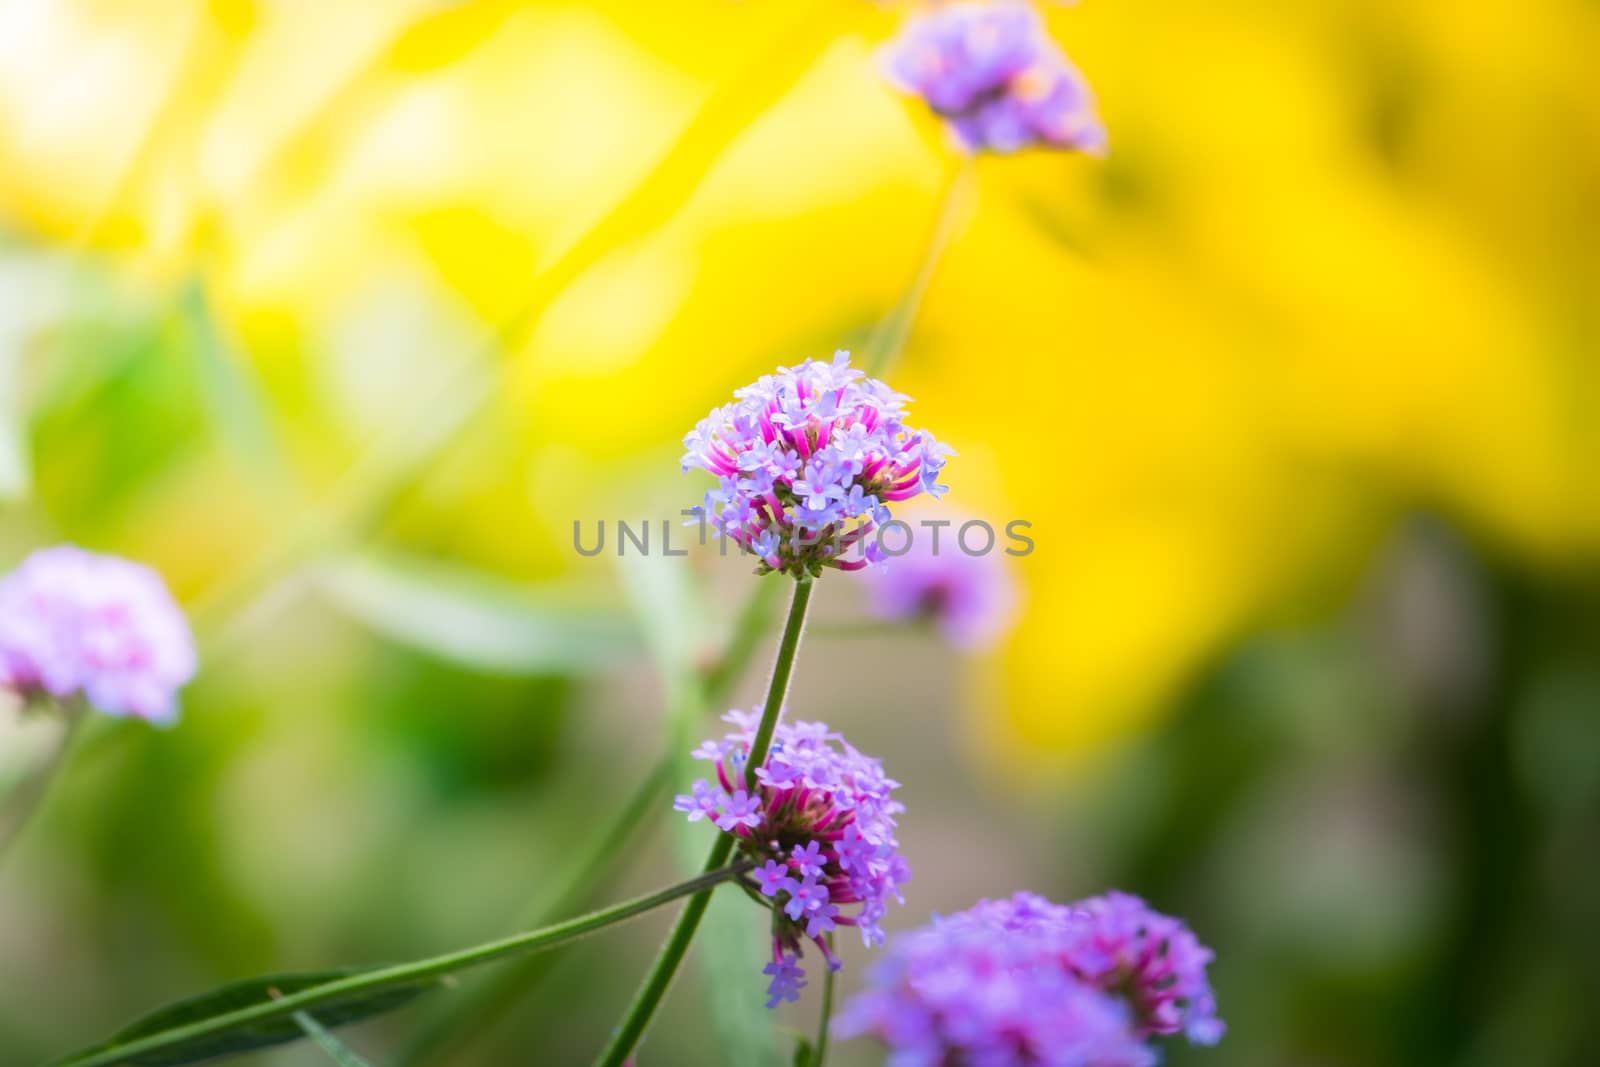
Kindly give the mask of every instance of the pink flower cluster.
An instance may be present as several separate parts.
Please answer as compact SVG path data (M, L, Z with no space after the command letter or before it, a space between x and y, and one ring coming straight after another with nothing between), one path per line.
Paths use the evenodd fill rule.
M892 518L890 505L925 493L937 499L947 489L938 481L950 450L925 432L912 429L902 422L907 398L851 366L848 353L838 352L832 362L811 360L795 368L784 367L735 393L736 402L713 410L684 440L683 470L699 467L718 477L720 486L706 493L703 511L718 531L759 560L759 573L784 572L798 577L819 575L824 567L856 571L877 560L875 532Z
M1136 897L1114 893L1062 907L1027 892L1005 900L980 902L971 909L894 939L885 958L869 975L869 989L851 1002L835 1023L841 1037L874 1035L891 1049L893 1063L905 1067L944 1067L951 1064L1003 1064L1023 1067L1152 1067L1160 1058L1149 1039L1181 1032L1197 1044L1214 1044L1224 1032L1206 974L1211 955L1181 921L1154 912Z
M723 831L738 836L740 853L761 863L749 888L771 901L774 959L767 965L769 1006L798 998L806 974L799 966L802 938L818 946L830 969L839 966L823 936L842 926L855 926L869 947L884 940L880 922L890 896L903 903L899 888L911 876L895 837L896 818L905 808L890 796L899 784L884 776L880 761L865 756L822 723L777 723L770 752L757 772L754 793L745 790L747 762L760 714L734 711L723 717L738 728L719 741L706 741L693 755L714 762L716 781L697 780L691 793L677 797L674 805L692 821L708 819Z
M1107 134L1096 113L1094 98L1086 81L1049 36L1038 14L1028 4L1015 2L981 3L948 3L912 20L888 49L886 63L889 79L904 90L922 97L933 111L943 117L963 147L970 151L1013 152L1035 145L1096 153L1104 151Z
M44 696L62 699L80 696L102 712L168 725L177 719L177 693L196 671L196 655L188 625L158 574L142 565L67 545L37 551L0 582L0 685L29 699Z

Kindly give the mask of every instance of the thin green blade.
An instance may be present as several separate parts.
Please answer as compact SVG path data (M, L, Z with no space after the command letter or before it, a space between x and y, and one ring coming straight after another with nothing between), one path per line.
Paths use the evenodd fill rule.
M360 971L336 970L330 971L264 976L241 981L164 1007L124 1029L102 1044L82 1051L60 1062L68 1063L94 1056L110 1054L134 1041L245 1008L278 1000L283 996L345 978ZM274 1046L304 1038L304 1030L291 1016L252 1021L219 1033L204 1035L151 1052L101 1061L153 1067L172 1067ZM347 1025L401 1008L439 983L433 980L370 992L361 992L317 1006L318 1017L326 1028Z

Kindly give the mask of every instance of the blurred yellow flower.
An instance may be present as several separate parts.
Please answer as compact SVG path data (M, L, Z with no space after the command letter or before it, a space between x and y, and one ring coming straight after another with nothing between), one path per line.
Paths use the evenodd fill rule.
M942 265L893 381L918 399L917 416L963 453L948 471L964 510L1031 520L1038 551L1021 563L1029 615L977 696L990 740L1054 752L1106 743L1141 727L1191 672L1241 634L1351 576L1384 530L1408 509L1440 510L1499 549L1552 568L1592 560L1600 545L1597 237L1593 193L1600 179L1600 101L1591 72L1600 8L1551 0L1514 8L1337 0L1275 6L1145 1L1050 11L1054 31L1097 89L1114 149L1108 162L1037 156L982 161L979 202ZM405 431L495 327L517 317L536 279L650 171L708 99L799 56L806 69L777 105L714 152L690 197L620 234L496 363L491 403L394 521L481 563L524 574L561 571L572 517L618 513L624 492L668 469L674 440L721 395L770 366L862 339L909 279L954 160L934 119L883 87L873 54L897 17L866 3L355 4L30 2L0 4L0 220L44 241L106 249L164 279L202 271L279 408L297 468L310 485L328 486L376 431ZM202 467L177 506L196 540L211 524ZM231 544L241 562L264 545Z

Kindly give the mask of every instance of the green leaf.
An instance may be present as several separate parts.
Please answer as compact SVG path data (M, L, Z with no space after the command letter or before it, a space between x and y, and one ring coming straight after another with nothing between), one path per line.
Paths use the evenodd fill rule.
M599 671L614 667L638 652L634 630L621 616L563 601L552 588L526 587L477 571L393 554L363 553L331 565L321 572L320 588L341 609L388 638L478 671L507 676L544 675Z
M356 1053L304 1011L294 1013L293 1019L304 1033L309 1038L336 1063L344 1067L370 1067L367 1061Z
M770 958L770 913L739 894L723 892L713 896L702 922L695 950L710 1013L724 1061L730 1067L759 1067L781 1063L781 1056L771 1012L766 1009L760 966ZM706 843L704 835L693 837L693 852L703 851ZM699 828L685 824L686 830Z
M275 1001L284 996L349 977L363 970L344 970L263 976L240 981L160 1009L119 1032L102 1044L75 1054L68 1062L108 1054L135 1041L241 1009ZM208 1034L128 1058L102 1060L149 1067L171 1067L268 1047L302 1039L304 1030L292 1017L279 1016L246 1023L223 1032ZM337 1028L403 1007L440 983L434 978L402 986L393 986L373 991L360 991L319 1005L316 1012L324 1025Z
M673 886L548 926L436 956L392 966L250 979L166 1008L114 1036L110 1041L59 1060L56 1067L110 1067L125 1064L164 1067L276 1045L303 1035L292 1016L296 1011L316 1009L332 1027L398 1008L439 983L442 976L510 957L551 950L685 897L694 896L751 870L755 863L742 861L700 874Z
M811 1043L803 1036L797 1037L795 1050L792 1061L793 1067L812 1067L813 1057L813 1049Z
M669 703L669 717L676 723L684 712L677 699L680 685L698 682L696 658L705 646L708 635L704 602L687 561L676 557L649 557L627 556L616 561L618 575L648 649L657 666ZM700 710L696 701L690 713Z

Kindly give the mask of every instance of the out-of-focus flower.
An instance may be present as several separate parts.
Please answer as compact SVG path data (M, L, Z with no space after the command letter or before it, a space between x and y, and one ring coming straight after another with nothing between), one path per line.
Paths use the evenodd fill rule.
M1014 579L997 549L975 555L968 553L957 541L951 528L936 546L931 538L915 537L905 555L891 558L868 573L869 610L881 618L892 621L928 620L935 623L954 646L970 651L988 647L1005 635L1015 623L1018 597Z
M1205 971L1214 954L1200 942L1182 921L1154 912L1139 897L1114 892L1078 903L1073 920L1066 923L1065 959L1077 975L1106 991L1119 993L1130 999L1138 1026L1143 1034L1171 1035L1181 1032L1197 1044L1216 1044L1225 1028L1216 1016L1215 1000Z
M177 718L177 691L191 679L196 669L196 655L188 625L160 577L147 567L115 557L95 554L70 545L36 551L0 583L0 685L20 692L25 697L43 694L60 699L81 695L92 706L108 714L140 718L167 725Z
M705 779L696 782L691 795L678 796L674 806L693 821L705 816L709 802L713 819L721 830L736 835L741 853L764 864L755 871L753 888L772 902L773 961L763 970L770 978L768 1007L797 998L805 973L799 965L802 937L816 943L831 969L839 968L824 936L841 926L855 926L868 947L883 942L882 919L890 896L904 903L898 887L911 877L895 836L896 817L905 808L890 795L899 784L884 776L880 762L859 752L820 722L777 723L769 755L757 772L757 787L752 797L742 788L747 757L761 715L734 711L723 717L738 728L721 742L706 742L692 755L714 761L719 788ZM842 914L849 905L860 905L855 915Z
M913 19L889 48L885 58L889 78L903 90L921 96L935 112L944 117L963 147L970 151L1014 152L1035 145L1097 153L1104 151L1107 137L1087 82L1048 35L1038 14L1026 3L952 3Z
M870 971L870 988L847 1006L833 1025L842 1038L873 1034L891 1048L891 1062L916 1067L996 1063L1074 1067L1147 1067L1156 1057L1134 1032L1132 1011L1126 1004L1083 981L1054 957L1071 911L1018 894L1018 907L1035 911L1023 922L1006 913L1012 902L988 902L894 939L884 960Z
M895 1065L937 1067L948 1063L1040 1065L1051 1067L1147 1067L1158 1062L1158 1053L1145 1042L1150 1035L1176 1032L1180 1014L1192 1041L1213 1043L1222 1035L1203 969L1210 956L1180 922L1149 911L1138 899L1116 894L1070 906L1057 905L1028 892L1004 901L981 901L972 908L897 938L870 976L870 988L847 1006L834 1024L841 1037L875 1035L891 1048ZM1168 984L1185 991L1164 999ZM1151 994L1164 1003L1152 1013Z
M938 498L947 490L938 480L950 451L925 432L911 429L901 421L907 398L849 365L849 353L839 351L831 363L809 360L798 368L783 368L736 392L737 402L714 410L685 439L684 471L697 466L719 477L721 486L706 493L703 511L723 535L761 560L757 573L786 572L796 577L819 574L823 566L856 571L881 557L873 535L892 518L889 504L925 494ZM844 558L853 549L860 549L856 559Z

